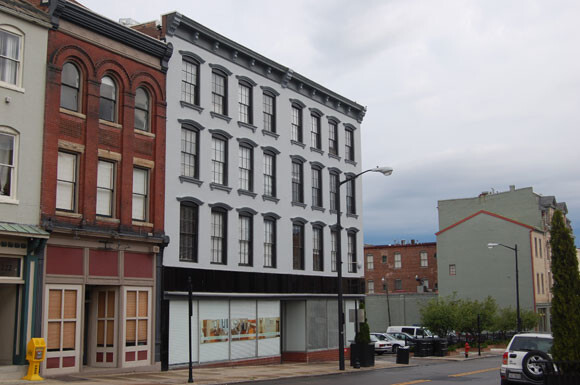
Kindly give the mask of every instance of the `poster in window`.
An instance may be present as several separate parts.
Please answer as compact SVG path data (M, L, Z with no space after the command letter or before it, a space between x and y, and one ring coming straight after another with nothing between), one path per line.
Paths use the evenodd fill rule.
M256 339L256 319L238 318L240 319L232 319L231 324L232 322L231 329L232 341L237 340L252 340Z
M203 320L201 326L201 344L207 343L226 342L229 340L229 324L228 319L214 319L210 320Z
M280 337L280 317L265 317L263 318L259 318L259 324L258 337L259 339L274 338Z

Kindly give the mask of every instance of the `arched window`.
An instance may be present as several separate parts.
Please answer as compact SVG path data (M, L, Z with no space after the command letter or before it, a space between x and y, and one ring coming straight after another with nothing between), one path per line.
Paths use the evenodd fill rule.
M63 67L61 78L61 88L60 107L73 111L80 111L80 73L77 66L70 62L66 62Z
M15 86L20 87L21 83L22 49L22 42L24 37L20 31L10 26L2 26L0 29L0 82L7 83Z
M108 121L112 122L116 122L117 116L116 110L117 108L117 88L115 83L113 79L109 76L105 76L101 79L100 94L100 103L99 118Z
M146 131L149 131L150 124L149 119L149 108L150 110L149 96L147 92L144 88L140 87L136 89L135 104L135 120L134 125L135 129Z

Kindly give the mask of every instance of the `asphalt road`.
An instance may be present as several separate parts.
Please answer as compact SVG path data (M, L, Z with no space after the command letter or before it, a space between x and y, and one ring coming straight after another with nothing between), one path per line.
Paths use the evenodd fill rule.
M260 384L292 385L297 384L303 385L307 384L328 385L350 385L354 384L361 385L366 384L379 385L407 385L424 383L430 385L452 384L499 385L499 368L501 364L501 357L486 358L459 362L422 359L418 360L411 358L411 364L418 366L401 367L368 371L350 374L339 374L323 376L297 378L282 380L260 382ZM380 357L375 359L394 360L393 356Z

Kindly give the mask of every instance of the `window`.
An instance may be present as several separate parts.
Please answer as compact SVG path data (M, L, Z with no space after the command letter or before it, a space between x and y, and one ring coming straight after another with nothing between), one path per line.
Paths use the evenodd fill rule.
M302 143L302 108L296 105L292 105L292 109L291 134L291 140L297 142Z
M219 114L223 115L227 115L227 84L226 80L227 78L224 74L213 71L212 74L212 111Z
M80 111L80 75L79 71L75 65L67 61L63 66L61 77L61 84L60 107L73 111Z
M213 208L211 214L211 263L226 264L226 231L227 215L226 211L220 208Z
M423 251L421 252L420 253L420 266L423 267L428 267L428 253L424 251Z
M276 158L274 153L265 152L264 155L264 196L275 197L276 195Z
M106 76L101 79L100 94L100 103L99 118L106 121L115 122L117 117L117 105L116 107L117 99L117 88L115 83L111 77Z
M350 161L354 161L355 160L354 149L354 132L350 129L346 129L345 132L345 159Z
M98 161L97 190L97 199L96 214L104 216L112 217L114 212L113 211L115 199L114 189L115 185L115 163L110 161L100 160Z
M370 294L374 294L374 281L372 280L368 280L367 283L367 293Z
M338 124L334 121L329 121L329 152L330 154L338 156Z
M252 227L253 219L251 215L247 214L240 214L239 219L239 264L252 266L252 253L253 249L252 234Z
M347 254L349 269L349 273L357 273L357 265L356 242L356 234L353 232L349 232L347 236L348 237L347 246Z
M356 207L355 192L356 184L355 179L353 179L347 182L346 183L346 210L347 214L350 214L355 215L356 213Z
M183 201L180 206L180 233L179 256L180 261L197 262L198 258L198 205L192 202Z
M15 198L16 192L16 174L15 169L17 156L16 152L17 148L17 138L15 135L11 135L7 133L0 132L0 197L4 197Z
M337 270L337 258L338 238L338 234L336 230L331 230L331 271L336 272Z
M263 108L264 126L264 130L271 132L276 132L276 123L275 125L276 111L275 96L268 93L263 93Z
M542 291L541 289L542 294L545 294L544 279L544 273L541 273L541 285Z
M398 291L402 290L402 280L400 279L395 279L395 290L400 290Z
M314 226L313 229L313 271L323 271L323 234L322 227L318 226Z
M3 29L0 29L0 81L14 85L19 87L20 81L21 53L21 42L22 36L15 34Z
M293 225L293 236L292 240L293 248L293 269L298 270L304 270L304 224L295 222Z
M395 254L394 252L395 266L393 266L397 269L402 267L401 254L397 252Z
M536 285L537 289L537 293L539 294L541 293L540 278L540 273L536 273L537 282Z
M199 133L198 131L183 127L181 130L181 175L192 178L199 179L198 151Z
M454 264L450 264L449 267L449 275L451 276L455 276L456 274L456 265Z
M125 307L126 311L125 318L125 346L128 347L145 346L149 345L148 340L150 329L150 289L138 289L134 290L125 289L126 296L125 301ZM131 350L135 349L127 349Z
M534 251L536 258L537 258L539 254L538 253L538 247L537 243L538 239L536 238L534 238L534 243L535 253Z
M383 265L385 263L387 263L387 255L382 255L382 261Z
M245 190L249 191L253 191L253 148L242 144L239 148L239 188Z
M542 247L543 249L542 239L539 239L538 244L539 242L539 254L540 258L543 258L543 252Z
M212 182L222 185L227 185L226 160L227 158L227 141L223 138L214 136L212 139Z
M264 220L264 267L276 267L276 219L267 217Z
M367 270L374 270L374 256L371 254L367 254Z
M146 221L148 218L148 203L149 193L148 189L149 171L141 168L133 168L133 190L132 219L140 221Z
M252 124L252 87L245 83L240 82L238 88L239 115L239 121L244 122L242 123Z
M303 165L300 161L294 160L292 163L292 201L295 202L304 203L303 194Z
M139 130L146 131L150 131L150 115L149 117L150 103L149 96L145 89L141 87L136 89L135 102L135 117L134 128Z
M199 64L187 59L182 59L182 72L181 95L181 100L187 103L195 105L199 105L199 90L198 86L199 72Z
M311 117L311 146L317 149L321 149L321 121L320 116L316 115L317 114L312 114Z
M56 209L59 210L75 212L76 210L77 173L78 160L75 154L59 151L58 156L57 184Z
M311 171L312 179L312 205L316 207L323 207L322 194L322 171L318 168L313 167Z
M329 192L330 190L330 210L333 211L338 211L339 209L338 193L339 185L339 177L338 173L332 172L330 174Z

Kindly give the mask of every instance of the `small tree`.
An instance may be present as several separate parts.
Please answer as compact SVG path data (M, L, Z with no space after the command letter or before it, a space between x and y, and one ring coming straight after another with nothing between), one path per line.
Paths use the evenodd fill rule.
M527 331L528 330L532 330L536 328L540 320L541 316L533 311L531 310L524 310L520 312L521 321L523 330Z
M421 324L432 332L444 338L451 331L456 329L457 325L458 302L455 298L455 294L444 298L436 298L432 299L420 309L421 319Z
M516 311L512 306L499 309L493 323L493 330L501 332L505 335L507 331L512 331L517 329L517 316ZM520 315L522 322L522 326L523 330L531 330L535 328L539 322L541 316L530 310L521 310Z
M458 331L474 334L478 333L478 324L477 319L479 314L481 330L489 330L493 327L495 316L496 318L497 307L496 300L489 296L482 301L472 300L461 300L459 305L458 318Z
M552 259L551 268L553 276L552 321L553 344L552 351L555 361L580 361L580 311L580 278L575 246L571 232L567 227L561 212L557 210L553 217L551 227L551 238L550 243L552 251Z

